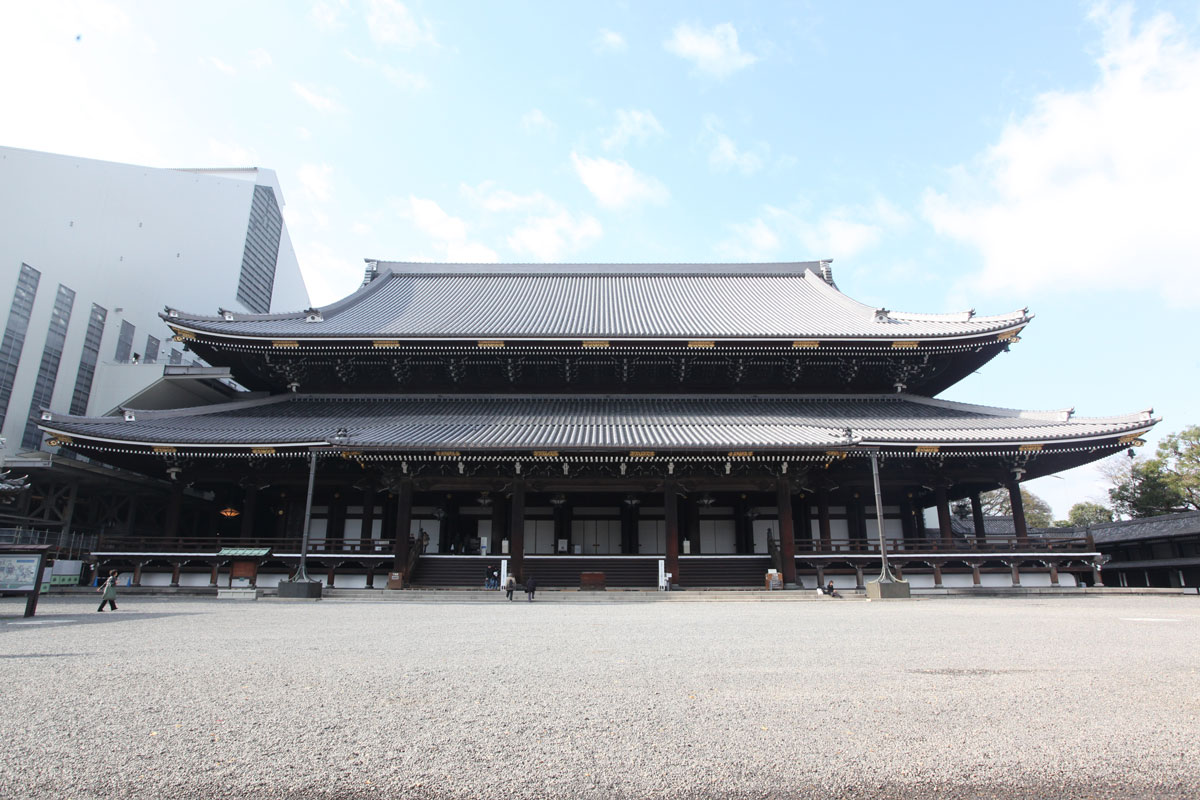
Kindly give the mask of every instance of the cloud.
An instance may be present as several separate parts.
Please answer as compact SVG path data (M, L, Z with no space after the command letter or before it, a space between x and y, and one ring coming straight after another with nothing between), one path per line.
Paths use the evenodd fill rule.
M337 30L344 27L341 16L348 6L348 0L319 0L310 6L310 17L319 29L329 31Z
M208 141L209 151L214 164L222 166L240 167L253 165L261 163L257 154L253 149L246 148L233 142L221 141L210 138Z
M319 93L308 87L293 81L292 88L294 93L315 109L323 113L339 113L345 110L336 100Z
M381 64L370 58L362 56L352 51L346 50L345 54L348 59L355 63L377 72L389 82L398 88L408 91L420 91L429 88L429 80L422 74L413 72L388 64Z
M803 202L787 208L764 205L759 216L747 222L734 223L727 226L733 235L717 244L717 251L730 259L755 261L768 260L781 256L785 251L799 252L801 258L845 258L854 256L877 245L888 232L906 228L909 218L881 197L870 206L841 206L817 215Z
M214 56L210 56L206 59L208 63L219 71L230 76L236 76L237 70L232 66L226 63L220 59Z
M602 143L605 150L621 149L632 140L642 145L651 138L664 136L665 132L662 126L650 111L630 110L616 110L617 122Z
M485 181L474 187L464 184L459 189L463 195L477 205L492 213L518 211L526 211L531 209L544 210L556 210L559 205L540 191L525 195L519 195L510 191L498 188L493 181Z
M334 170L329 164L304 164L298 170L297 174L304 196L311 201L323 203L328 201L332 194L332 185L331 178Z
M702 138L710 145L709 160L710 167L717 171L726 171L735 170L745 175L750 175L762 169L770 149L764 144L751 151L740 149L730 137L720 130L720 121L710 115L705 121L705 131Z
M561 261L568 253L577 251L595 242L603 235L602 225L591 215L573 216L564 209L553 215L530 217L508 237L507 243L515 253L528 254L541 261Z
M606 29L601 29L598 34L593 43L594 49L598 52L624 52L627 48L626 40L622 34Z
M417 19L405 4L392 0L368 0L367 7L366 20L370 36L376 43L398 46L405 49L410 49L423 44L437 44L431 25L426 19Z
M724 78L758 61L758 56L740 50L737 31L731 23L721 23L708 30L684 22L675 28L671 37L663 44L666 50L691 62L698 71L719 78Z
M664 204L669 197L669 191L660 181L637 171L626 162L581 156L572 151L571 159L577 175L601 206L612 209L634 208L647 204Z
M540 109L535 108L522 115L521 120L521 126L528 133L545 133L553 136L557 129L557 127L553 121L546 117Z
M256 48L250 52L250 57L251 65L257 69L262 69L272 66L273 60L269 52L261 48Z
M477 262L494 262L498 260L497 254L491 249L482 244L468 240L468 229L465 221L447 214L436 201L409 195L407 215L418 229L426 233L446 259L452 262L470 263Z
M296 243L297 257L311 301L317 306L324 306L344 297L361 283L363 273L362 261L354 261L343 256L336 250L323 242L304 240Z
M1196 224L1196 191L1200 177L1200 51L1183 36L1173 16L1160 12L1135 30L1130 7L1097 7L1091 16L1103 32L1098 79L1090 88L1071 92L1049 92L1037 97L1030 112L1008 123L996 143L972 163L955 168L950 188L925 191L923 214L938 232L976 248L982 257L983 271L971 280L973 290L1127 290L1137 286L1158 286L1170 304L1182 307L1200 305L1200 284L1192 273L1200 244L1200 225Z

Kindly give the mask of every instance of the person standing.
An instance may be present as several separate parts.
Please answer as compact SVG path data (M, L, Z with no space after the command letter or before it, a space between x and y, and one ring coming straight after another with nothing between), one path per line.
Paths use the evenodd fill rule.
M515 575L509 574L505 582L505 588L508 600L510 601L513 599L513 595L516 585Z
M117 610L117 606L115 602L116 594L116 584L119 573L115 570L111 570L109 575L105 582L97 591L102 593L102 599L97 611L103 613L106 602L113 611Z
M526 577L525 586L525 590L527 594L529 603L533 601L536 590L536 579L531 575Z

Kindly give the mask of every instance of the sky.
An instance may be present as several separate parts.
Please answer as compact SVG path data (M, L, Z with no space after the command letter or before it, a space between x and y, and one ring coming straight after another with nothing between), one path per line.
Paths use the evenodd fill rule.
M1037 316L1011 350L941 396L949 399L1023 409L1075 408L1077 416L1101 416L1153 409L1162 419L1149 443L1199 421L1195 315L1200 309L1200 3L946 2L434 2L386 0L215 0L197 3L0 0L0 145L160 167L257 166L277 170L286 203L284 213L312 299L323 305L352 292L363 279L363 259L530 262L704 262L831 259L838 288L861 302L903 311L999 313L1027 306ZM1074 502L1105 499L1105 481L1092 466L1028 484L1063 518Z

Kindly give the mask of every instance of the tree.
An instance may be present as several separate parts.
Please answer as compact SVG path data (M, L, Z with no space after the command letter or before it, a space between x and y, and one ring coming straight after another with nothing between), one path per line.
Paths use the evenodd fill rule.
M1112 510L1101 504L1087 501L1074 504L1069 510L1067 522L1070 526L1079 527L1113 521L1114 515Z
M1113 476L1114 485L1108 492L1113 508L1119 515L1137 518L1154 516L1187 510L1183 496L1170 484L1160 461L1156 458L1141 459L1131 459L1127 467Z
M1163 479L1167 486L1178 495L1184 508L1191 510L1200 510L1200 426L1195 425L1169 435L1158 444L1155 461L1159 462Z
M1026 521L1028 527L1039 528L1049 528L1052 523L1052 511L1048 503L1036 495L1022 488L1021 492L1022 504ZM1009 494L1006 489L998 489L981 495L980 499L984 514L988 516L1012 516L1012 508Z

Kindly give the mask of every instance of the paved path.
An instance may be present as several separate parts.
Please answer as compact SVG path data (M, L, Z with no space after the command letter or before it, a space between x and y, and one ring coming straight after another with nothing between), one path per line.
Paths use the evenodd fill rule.
M0 599L0 742L0 797L145 798L601 798L1200 797L1200 598L1087 596L1075 598L946 598L905 602L741 603L390 603L328 600L309 604L136 597L119 598L120 612L96 614L94 598L45 597L34 620L20 619L20 600Z

